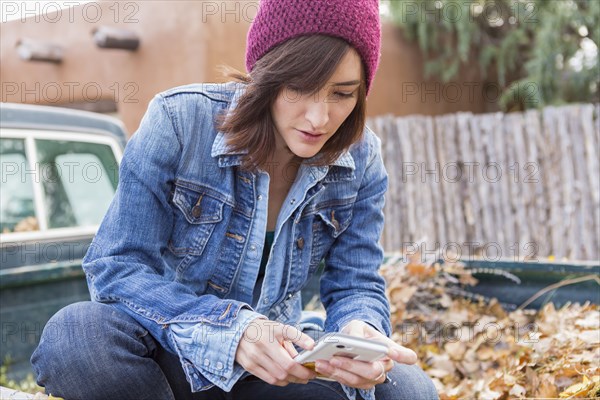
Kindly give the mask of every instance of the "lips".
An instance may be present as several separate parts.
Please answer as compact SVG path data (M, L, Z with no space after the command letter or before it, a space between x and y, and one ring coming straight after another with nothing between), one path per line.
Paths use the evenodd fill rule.
M319 143L322 141L321 137L325 135L323 134L312 134L308 132L300 130L296 131L299 132L300 137L304 142L309 143Z
M308 135L316 137L324 135L322 133L306 131L302 131L302 130L300 131Z

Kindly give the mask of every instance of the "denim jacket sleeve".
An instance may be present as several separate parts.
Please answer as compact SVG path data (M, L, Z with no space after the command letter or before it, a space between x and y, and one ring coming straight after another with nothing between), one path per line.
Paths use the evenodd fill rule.
M173 323L204 324L208 329L215 328L229 329L236 326L242 309L252 310L248 304L230 299L221 299L212 295L199 295L183 284L176 281L172 270L166 267L162 255L166 250L173 223L173 214L168 202L179 161L182 147L178 134L176 118L171 118L163 97L158 94L150 103L138 130L127 144L119 171L119 183L115 196L83 261L83 265L92 299L100 302L111 303L131 316L147 329L159 342L162 346L179 355L194 392L212 386L212 381L196 374L195 368L187 361L188 355L178 351L177 341L190 339L174 333L170 328ZM234 335L227 336L229 353L224 355L228 359L232 357ZM210 340L221 341L214 334Z
M242 309L234 326L228 328L203 324L175 323L170 326L173 333L175 345L181 353L186 355L195 368L199 370L204 377L223 390L229 392L245 371L240 365L235 362L235 354L242 335L248 326L257 318L267 318L257 313L249 310Z
M389 304L385 294L385 281L378 271L383 259L383 250L379 242L384 223L383 206L388 183L388 178L381 155L381 140L370 132L370 149L366 167L353 208L351 221L347 229L334 242L325 258L325 268L321 281L321 298L327 312L325 331L338 331L349 322L356 319L370 324L389 337L391 333Z
M378 272L383 259L383 250L379 242L384 223L383 206L388 183L388 177L381 155L381 140L371 132L367 132L369 136L370 150L367 164L353 208L352 219L347 229L337 238L325 258L326 267L321 280L321 298L327 312L325 331L339 331L352 320L360 320L368 323L389 337L391 332L389 304L385 294L385 281ZM359 390L342 385L349 399L355 399L358 391L365 400L374 399L374 389L366 390Z

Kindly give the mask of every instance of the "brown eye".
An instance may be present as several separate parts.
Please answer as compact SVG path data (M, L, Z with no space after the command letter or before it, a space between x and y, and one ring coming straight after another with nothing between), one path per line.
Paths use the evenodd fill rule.
M354 97L354 92L349 93L341 92L337 92L333 93L338 97L343 98L349 98Z

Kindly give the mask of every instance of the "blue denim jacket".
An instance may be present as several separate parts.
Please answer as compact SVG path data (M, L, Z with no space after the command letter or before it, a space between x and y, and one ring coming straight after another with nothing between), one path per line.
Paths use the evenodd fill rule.
M390 336L389 305L385 296L385 282L377 272L384 256L379 241L384 221L382 209L387 188L387 175L381 157L381 141L366 127L363 138L329 166L315 167L303 162L278 216L274 239L258 304L252 307L252 297L261 259L267 221L269 178L268 172L249 173L239 169L240 155L229 150L223 133L215 128L215 118L221 111L234 109L246 85L231 82L223 84L196 84L174 88L158 94L151 102L138 130L128 142L120 168L120 177L116 195L83 262L92 300L111 303L137 320L166 348L179 356L193 392L216 386L228 391L245 372L234 360L238 343L245 328L254 318L261 317L293 325L298 322L301 312L300 291L324 258L326 266L321 281L321 298L327 312L325 331L337 331L352 319L362 320Z

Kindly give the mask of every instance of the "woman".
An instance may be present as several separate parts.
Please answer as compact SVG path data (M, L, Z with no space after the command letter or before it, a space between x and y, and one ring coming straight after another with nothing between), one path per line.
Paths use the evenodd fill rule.
M194 399L234 398L239 399L437 398L433 384L415 364L416 354L390 340L389 306L378 270L383 254L378 242L383 226L382 210L387 181L377 137L365 126L365 99L377 69L380 47L380 26L377 1L281 0L262 2L248 35L246 62L249 74L226 84L188 85L157 94L125 150L117 193L83 264L93 301L65 307L48 322L32 360L39 384L52 394L67 398ZM292 360L300 348L311 348L322 329L384 341L391 347L387 359L370 363L341 358L317 363L316 371L338 382L315 380L315 372ZM321 279L321 298L328 314L323 326L302 324L300 291L324 258L326 266Z

